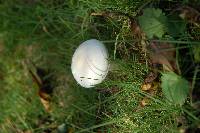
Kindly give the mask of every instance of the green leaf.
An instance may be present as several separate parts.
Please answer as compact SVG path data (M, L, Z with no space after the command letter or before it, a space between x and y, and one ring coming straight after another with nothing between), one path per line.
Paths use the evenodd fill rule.
M180 76L172 72L166 72L168 73L163 73L161 79L162 82L161 85L164 96L171 102L175 104L177 104L182 105L185 101L189 92L189 85L188 81L183 78Z
M168 20L169 20L167 28L168 28L168 30L169 34L173 37L177 37L181 34L185 33L186 29L186 26L187 24L184 20L179 17L177 16L179 15L171 15L173 16L169 16Z
M148 38L150 38L150 39L154 37L155 36L160 38L165 34L166 30L167 22L167 18L164 13L163 14L161 9L150 8L146 8L143 13L144 14L137 19L139 19L139 23L143 31L144 31Z

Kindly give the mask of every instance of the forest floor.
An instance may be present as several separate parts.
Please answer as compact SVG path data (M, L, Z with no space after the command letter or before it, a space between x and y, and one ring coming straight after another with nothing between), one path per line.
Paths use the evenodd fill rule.
M167 0L163 1L159 0L135 0L131 1L125 0L0 0L0 112L0 133L88 133L92 132L103 133L122 133L169 132L190 133L200 132L200 8L200 0ZM73 54L77 47L83 42L93 38L98 39L104 43L108 50L109 55L110 69L106 78L102 83L92 88L84 88L77 84L71 72L71 62Z

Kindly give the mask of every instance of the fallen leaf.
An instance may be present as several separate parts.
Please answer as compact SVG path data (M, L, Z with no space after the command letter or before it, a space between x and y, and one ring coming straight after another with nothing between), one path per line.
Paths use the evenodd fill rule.
M159 86L159 82L156 81L157 76L158 78L158 74L155 70L155 72L151 71L147 76L144 81L144 82L141 87L141 90L146 91L147 91L152 94L155 94L153 93L151 92L154 91L158 90Z
M137 20L131 20L131 30L135 38L140 39L144 38L145 34L146 33L142 33L144 32L142 31L140 26L139 25L136 21Z
M49 74L47 71L37 67L36 66L32 64L32 67L34 67L35 71L31 69L27 66L27 68L29 72L32 77L33 81L37 84L39 89L38 94L40 98L41 102L42 103L44 107L47 112L51 112L52 111L51 108L50 103L51 99L51 95L53 91L53 86L51 84L51 76L48 77L48 73ZM30 63L28 62L25 63L28 65L29 64L30 66Z
M144 98L143 99L140 103L141 106L144 107L148 105L150 101L150 99L146 97Z
M150 83L146 84L143 84L141 88L141 90L146 91L150 90L152 86L151 85Z
M149 46L151 50L149 50L151 63L154 64L159 64L163 65L163 69L167 71L177 71L176 58L175 60L176 56L175 58L176 54L176 50L175 48L172 44L166 43L160 43L152 41Z
M158 74L157 72L150 72L145 79L145 83L151 83L157 78Z
M179 8L176 10L180 11L180 12L179 16L183 19L185 19L192 23L198 23L199 25L200 21L200 13L195 9L191 7L187 6L184 6Z
M151 95L153 96L154 95L157 93L160 87L160 83L155 81L151 83L145 83L141 86L141 90L147 92Z
M40 100L44 107L47 112L51 112L52 110L51 111L50 100L50 95L42 92L40 90L39 92Z

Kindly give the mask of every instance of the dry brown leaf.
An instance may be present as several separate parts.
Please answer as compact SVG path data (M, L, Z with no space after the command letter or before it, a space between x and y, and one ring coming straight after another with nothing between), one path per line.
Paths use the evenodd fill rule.
M150 83L146 84L143 84L141 88L141 90L146 91L150 90L152 86L151 85Z
M38 89L38 94L40 98L41 102L42 103L44 107L47 112L51 112L51 105L50 107L51 96L53 89L51 85L48 84L51 84L50 78L45 78L45 77L48 73L44 70L40 68L38 68L33 65L36 70L36 72L35 72L27 66L26 68L27 68L29 72L32 77L33 81L38 85L39 91ZM27 62L26 63L27 65Z
M156 80L156 79L158 75L158 73L157 72L153 72L153 71L149 73L145 79L143 85L142 83L141 90L144 91L148 91L150 94L151 92L152 91L158 90L159 85L157 84L159 84Z
M146 97L144 98L143 99L140 103L141 106L144 107L148 105L150 101L150 99Z
M151 83L145 83L141 86L141 90L144 91L148 92L150 94L154 95L157 91L159 89L160 83L155 81Z
M148 94L152 96L156 95L157 91L158 93L159 83L157 82L153 82L151 83L145 84L142 86L142 90L147 92ZM143 107L144 107L150 103L150 98L146 97L144 97L140 102L140 106Z
M187 6L183 6L183 7L177 9L181 12L180 13L179 16L183 19L185 19L192 23L196 23L200 24L200 15L199 11L198 11L195 9L191 7Z
M145 79L145 83L151 83L157 78L158 74L157 72L150 72Z
M150 83L145 83L141 86L141 90L146 92L150 95L152 96L156 95L159 89L159 82L153 81ZM150 100L150 98L146 96L140 101L140 107L144 107L149 104Z
M152 41L150 44L150 51L149 49L151 63L154 64L159 64L163 65L163 69L167 71L176 71L177 69L176 61L175 57L176 55L176 51L175 47L171 44L167 43L160 43Z
M134 20L132 20L131 23L131 29L133 34L135 38L139 39L144 38L142 37L146 35L142 32L142 31L140 27L136 21Z
M52 110L51 111L50 101L50 97L51 99L50 95L41 91L39 91L40 100L44 107L47 112L51 112Z

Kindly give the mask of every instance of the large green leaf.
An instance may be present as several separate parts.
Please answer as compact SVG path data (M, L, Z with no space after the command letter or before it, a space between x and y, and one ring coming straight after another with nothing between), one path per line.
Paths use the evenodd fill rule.
M180 36L178 35L183 35L185 33L186 29L186 25L187 25L186 21L185 21L182 19L177 15L172 15L168 17L169 22L168 20L168 25L167 29L168 27L168 32L171 36L176 37Z
M185 101L189 92L189 85L188 81L183 78L172 72L166 72L168 73L163 73L161 79L162 82L161 85L164 96L171 102L175 104L177 104L182 105Z
M153 38L155 36L160 38L165 34L166 30L167 22L167 18L163 12L161 11L163 10L152 8L146 8L143 13L144 14L137 19L139 19L139 23L143 31L144 31L148 38Z

